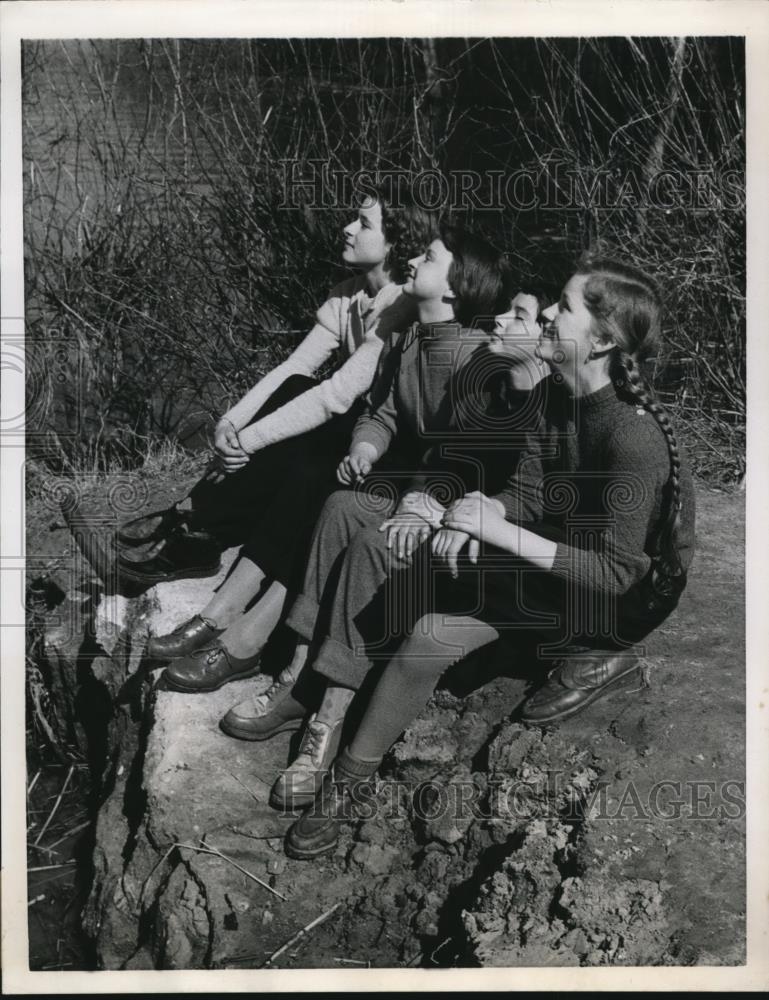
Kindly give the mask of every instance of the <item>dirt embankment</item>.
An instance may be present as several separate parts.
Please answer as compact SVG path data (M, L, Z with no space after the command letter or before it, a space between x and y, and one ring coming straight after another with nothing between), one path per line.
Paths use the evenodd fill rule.
M496 651L477 657L479 687L470 692L448 684L393 749L380 773L376 806L367 818L345 827L335 854L315 862L291 861L281 845L290 820L267 805L268 788L295 749L297 737L285 734L261 745L233 741L217 729L222 713L270 678L235 683L207 696L189 696L161 690L141 657L146 630L175 625L199 605L212 580L184 581L151 591L136 601L95 601L89 622L62 652L48 647L48 678L70 676L97 687L108 707L100 733L104 795L96 822L95 879L84 919L103 968L256 968L317 917L337 909L273 961L276 968L477 965L722 964L744 961L744 750L743 497L699 490L698 557L679 611L646 643L646 687L600 700L573 719L548 731L515 723L514 711L528 685ZM83 660L83 635L90 644L90 660Z

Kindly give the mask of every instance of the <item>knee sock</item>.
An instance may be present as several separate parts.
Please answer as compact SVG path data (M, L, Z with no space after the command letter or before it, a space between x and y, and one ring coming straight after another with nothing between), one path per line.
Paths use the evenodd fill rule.
M278 623L285 603L286 589L278 581L273 581L258 603L246 613L235 620L222 635L220 641L232 655L243 658L254 655L263 648Z
M380 760L400 735L421 713L433 692L441 676L449 666L473 650L496 640L499 634L490 626L472 620L472 631L453 627L450 631L444 631L444 622L411 634L392 659L379 680L349 749L353 756L365 761Z
M291 662L280 673L279 678L283 683L296 682L298 681L307 661L309 651L309 647L308 643L300 639L297 643Z
M340 752L334 764L334 771L336 776L349 782L364 781L371 777L381 762L381 758L370 760L366 760L353 755L349 747Z

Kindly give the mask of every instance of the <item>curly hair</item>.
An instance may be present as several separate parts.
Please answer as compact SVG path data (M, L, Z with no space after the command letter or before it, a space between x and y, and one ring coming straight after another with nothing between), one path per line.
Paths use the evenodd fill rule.
M375 201L379 203L382 214L382 230L386 240L390 247L384 262L394 282L403 283L407 277L409 260L422 251L432 238L436 227L435 215L416 204L409 196L400 191L395 198L385 184L366 184L360 186L356 193L358 201L362 203Z

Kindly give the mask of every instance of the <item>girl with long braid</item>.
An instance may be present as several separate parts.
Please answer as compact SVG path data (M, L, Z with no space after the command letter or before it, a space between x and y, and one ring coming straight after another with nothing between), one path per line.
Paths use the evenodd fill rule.
M334 762L312 806L289 830L285 850L294 857L311 858L334 848L340 820L346 818L360 783L371 778L389 747L422 710L444 671L467 654L502 637L519 652L528 648L550 672L544 685L523 703L520 718L532 724L547 724L566 718L615 688L639 686L639 643L676 608L693 554L694 510L692 482L668 416L644 380L640 366L656 350L660 337L661 298L653 281L641 271L606 258L585 259L564 289L557 305L547 309L537 351L549 367L545 419L503 491L492 498L475 491L449 506L432 541L433 561L421 571L430 571L429 603L383 671L353 739ZM462 544L481 548L468 559L475 565L442 571L438 554ZM542 497L543 521L523 524L520 513L534 488ZM343 637L332 636L338 656ZM394 572L387 585L394 587L400 575Z

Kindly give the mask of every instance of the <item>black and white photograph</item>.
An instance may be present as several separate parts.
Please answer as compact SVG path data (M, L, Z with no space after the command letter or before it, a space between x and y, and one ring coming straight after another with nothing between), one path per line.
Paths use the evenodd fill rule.
M762 498L766 473L761 292L766 270L766 141L760 136L769 12L763 4L438 3L221 4L3 3L2 585L3 827L5 988L19 992L222 991L418 988L766 989L766 868L767 632L760 589L766 547Z

